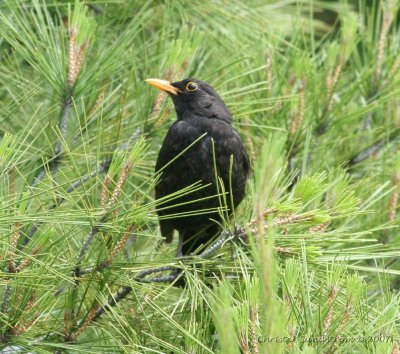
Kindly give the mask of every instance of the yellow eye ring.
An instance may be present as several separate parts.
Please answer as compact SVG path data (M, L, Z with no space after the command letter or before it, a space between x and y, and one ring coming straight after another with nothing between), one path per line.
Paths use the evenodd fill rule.
M192 92L198 90L198 85L194 82L189 82L186 86L186 90L190 92Z

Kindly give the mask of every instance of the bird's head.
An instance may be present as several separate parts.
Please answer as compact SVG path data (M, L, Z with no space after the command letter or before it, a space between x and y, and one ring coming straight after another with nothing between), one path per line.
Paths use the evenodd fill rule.
M146 82L155 87L169 94L173 101L177 115L179 120L184 119L190 119L194 117L202 117L212 119L219 119L230 123L232 120L231 115L225 104L213 88L205 82L195 79L185 79L181 81L173 82L169 82L164 80L154 79L147 79Z

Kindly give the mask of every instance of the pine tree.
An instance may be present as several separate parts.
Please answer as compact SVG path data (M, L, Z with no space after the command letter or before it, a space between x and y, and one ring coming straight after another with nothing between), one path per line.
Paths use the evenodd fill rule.
M342 2L325 4L338 20L333 28L315 18L320 2L204 1L124 1L81 2L7 0L0 4L0 79L0 252L0 347L3 352L51 352L264 353L275 352L328 353L399 353L399 257L398 214L400 179L400 60L399 3L391 0L369 6L361 0L357 8ZM251 157L252 170L247 196L214 245L204 253L181 259L175 258L175 245L164 245L158 228L153 191L159 177L153 170L160 143L175 116L170 100L146 86L145 79L151 77L173 80L196 76L216 88L230 109ZM177 273L185 277L185 288L176 287ZM189 193L200 186L193 184L180 193Z

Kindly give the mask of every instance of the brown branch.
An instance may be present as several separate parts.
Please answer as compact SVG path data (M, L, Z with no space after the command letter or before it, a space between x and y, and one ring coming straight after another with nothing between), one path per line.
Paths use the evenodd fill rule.
M68 342L75 342L78 336L92 323L95 318L98 308L99 307L94 307L90 312L81 326L73 333L65 337L65 341Z
M327 304L328 308L328 312L326 317L325 317L323 329L323 336L326 336L331 325L332 320L333 316L333 304L338 294L338 290L335 284L332 287L329 295Z
M118 198L121 191L122 187L126 180L130 170L131 169L133 165L131 162L126 162L128 163L125 163L122 169L122 171L118 181L110 198L109 202L107 206L107 209L111 209L115 203Z
M126 162L123 167L121 174L114 190L106 208L103 214L100 218L98 222L104 221L108 215L110 210L114 205L121 191L123 185L126 180L130 170L133 165L131 162ZM80 264L83 258L87 252L93 240L95 235L99 232L99 225L94 225L90 231L83 244L78 254L77 259L76 265L74 269L74 276L79 278L80 272Z
M117 255L125 244L132 232L134 228L134 225L130 225L124 233L113 249L110 253L109 257L104 261L100 262L96 267L91 267L80 270L80 275L91 273L94 271L98 271L99 272L110 266L115 259Z
M111 181L111 177L107 174L102 185L102 188L100 198L100 207L101 209L105 209L108 192L108 187Z
M326 228L330 225L332 221L330 220L327 221L322 223L316 226L309 228L309 232L312 233L321 233L325 232Z
M382 70L383 60L385 52L387 37L391 24L394 18L392 14L391 9L387 9L384 5L383 7L383 16L382 23L379 40L378 45L377 57L377 61L374 78L373 84L376 89L378 87L378 83L380 79L382 74Z
M246 335L245 330L242 330L240 334L240 338L239 339L241 348L241 352L244 354L251 354L248 344L248 340Z
M351 302L348 302L346 308L346 310L344 316L339 325L337 331L337 337L336 335L335 341L333 345L336 349L338 348L339 342L345 326L349 320L351 316L353 308ZM334 351L335 353L336 351L336 350Z
M393 348L391 354L398 354L400 353L399 349L399 345L398 341L394 341Z
M274 227L278 227L290 224L295 224L302 221L308 221L312 220L314 216L313 215L309 213L304 213L306 214L293 215L285 217L280 217L273 220L271 224L265 223L259 223L261 224L263 228L263 232L265 232L268 228L272 226ZM259 230L255 227L254 223L250 223L246 226L248 226L253 234L256 234Z
M294 251L292 249L284 247L278 246L274 246L274 250L278 253L286 255L293 255L294 253Z
M334 90L335 90L341 74L342 72L343 67L345 63L345 59L343 55L340 55L339 60L335 68L333 75L328 70L326 81L327 97L327 101L328 103L327 106L325 114L331 112L333 106L334 100Z
M16 335L20 335L26 332L32 325L35 321L37 317L38 316L34 316L34 318L29 321L25 321L24 319L20 319L14 326L11 330L11 334ZM34 292L31 297L27 303L26 304L22 312L24 314L28 313L34 306L36 303L36 295Z
M400 57L397 57L391 68L388 73L387 77L383 83L382 86L385 87L387 86L389 82L395 78L397 73L400 68Z
M258 354L259 352L258 339L256 328L257 327L258 315L257 309L251 306L250 311L250 333L251 345L253 354Z
M103 104L104 102L106 90L106 85L104 85L100 91L100 92L88 115L88 117L92 117L98 110Z
M13 226L13 230L10 245L10 260L8 265L8 269L10 273L14 273L17 271L16 268L16 256L18 240L19 240L21 234L20 229L21 231L21 224L17 221Z
M21 262L16 269L16 272L20 272L24 269L28 267L31 263L32 261L32 257L36 256L40 251L40 248L38 247L36 247L32 249L32 255L31 257L27 257L23 260Z

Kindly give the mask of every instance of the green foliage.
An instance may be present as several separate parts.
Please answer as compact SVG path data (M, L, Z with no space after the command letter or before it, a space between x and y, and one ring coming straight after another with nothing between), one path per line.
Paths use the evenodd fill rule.
M100 2L8 0L0 4L0 101L0 347L11 352L243 353L272 352L315 353L394 353L399 340L399 278L398 195L400 186L399 117L400 32L397 22L399 7L396 1L372 2L358 1L357 9L344 2L190 1L104 1ZM224 223L227 239L206 258L200 255L177 260L175 256L176 241L165 246L158 229L153 191L159 177L154 174L154 164L161 141L175 116L171 102L143 82L151 76L176 81L188 76L203 79L216 88L229 107L251 158L252 170L246 197L231 220ZM142 272L160 267L170 267L153 275L162 277L181 269L187 285L183 288L169 283L146 282ZM220 186L221 209L198 211L222 214L231 202L224 193L230 186ZM161 208L164 202L203 187L200 182L157 202ZM327 8L337 22L335 28L315 19Z

